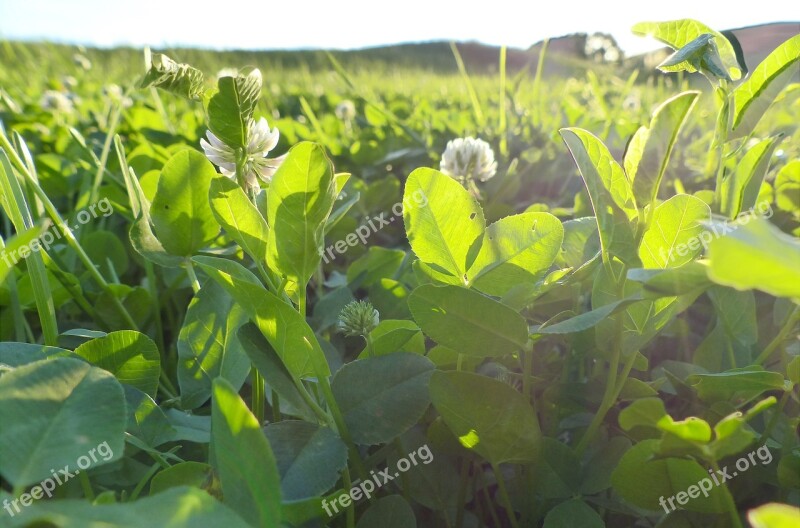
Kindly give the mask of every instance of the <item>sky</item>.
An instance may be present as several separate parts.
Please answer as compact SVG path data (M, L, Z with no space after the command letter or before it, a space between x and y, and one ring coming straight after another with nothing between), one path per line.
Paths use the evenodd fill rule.
M489 44L525 48L545 38L580 32L605 32L613 35L627 55L631 55L660 47L655 41L631 35L630 28L636 22L693 18L719 30L775 21L800 20L800 4L795 0L761 0L751 3L752 9L734 8L730 0L672 0L628 2L595 0L561 0L542 2L519 0L456 1L446 0L403 0L396 2L353 0L286 0L282 1L248 0L139 0L135 2L108 0L0 0L0 39L44 40L105 47L119 45L162 47L182 46L221 49L285 49L308 48L349 49L397 43L436 40L477 41Z

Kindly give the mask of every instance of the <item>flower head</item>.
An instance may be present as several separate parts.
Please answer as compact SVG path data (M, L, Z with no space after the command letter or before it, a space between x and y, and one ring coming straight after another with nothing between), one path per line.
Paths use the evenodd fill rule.
M74 53L73 56L73 61L75 65L82 69L87 71L91 69L92 65L91 61L82 53Z
M46 90L43 94L39 102L40 106L44 109L50 110L61 113L70 113L73 111L74 107L73 101L68 94L53 90Z
M444 173L457 179L464 183L474 180L487 181L496 174L497 166L492 149L486 141L468 137L449 141L440 161L440 170Z
M378 311L367 301L352 301L343 308L339 316L339 328L346 336L366 336L378 325L380 320Z
M356 109L354 103L350 100L344 100L338 104L335 108L335 113L338 118L342 120L351 120L355 117L356 113Z
M133 102L131 98L126 96L120 86L115 84L111 84L104 86L103 91L104 95L109 98L111 102L120 104L124 108L128 108L132 106Z
M259 188L258 178L267 181L271 179L286 155L276 158L267 158L268 153L277 145L279 138L279 132L277 128L270 129L266 119L262 117L259 121L251 120L248 127L243 176L249 190L255 190ZM207 158L213 163L218 166L221 173L233 179L236 177L237 154L235 149L226 144L210 131L207 132L208 142L201 138L200 143Z

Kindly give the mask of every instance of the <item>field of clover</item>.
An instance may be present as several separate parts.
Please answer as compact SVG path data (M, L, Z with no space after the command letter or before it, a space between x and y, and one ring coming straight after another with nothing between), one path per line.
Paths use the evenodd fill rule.
M695 20L636 24L633 32L660 40L675 50L655 71L627 70L620 64L574 65L567 76L545 76L540 67L507 73L504 48L495 74L470 74L455 45L456 73L365 68L331 57L324 71L278 64L222 63L188 50L145 54L146 71L132 54L5 42L0 58L0 527L286 527L411 528L543 527L790 528L800 519L800 129L800 35L785 41L759 64L745 65L737 43Z

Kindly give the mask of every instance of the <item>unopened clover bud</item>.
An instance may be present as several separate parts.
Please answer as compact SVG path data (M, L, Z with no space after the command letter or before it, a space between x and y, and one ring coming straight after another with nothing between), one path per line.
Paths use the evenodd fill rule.
M347 304L342 310L339 316L339 328L346 336L368 336L371 331L379 325L379 312L367 301L354 301Z

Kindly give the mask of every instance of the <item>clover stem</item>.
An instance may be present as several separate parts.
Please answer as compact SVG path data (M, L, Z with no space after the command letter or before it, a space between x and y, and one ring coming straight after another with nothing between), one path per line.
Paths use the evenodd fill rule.
M95 500L95 495L87 472L83 470L79 474L79 479L85 498L91 501Z
M505 510L513 528L518 528L518 524L514 510L506 488L504 478L498 466L492 463L492 467L504 505Z
M800 307L795 306L791 314L790 313L785 322L776 336L767 346L758 357L755 363L760 365L766 362L777 347L785 340L795 324L800 318Z
M367 477L361 457L353 440L340 409L336 401L327 377L323 376L319 376L319 383L337 430L340 436L348 447L349 454L358 475L362 479L366 479Z
M792 392L787 390L784 393L779 401L778 405L760 437L759 442L761 445L765 444L775 426L777 425L779 417L782 416L783 409Z
M365 338L366 344L367 356L371 358L372 357L374 357L374 348L372 339L369 332L362 336Z
M354 501L351 500L347 508L346 512L346 516L347 528L355 528L355 506ZM342 472L342 477L345 488L348 492L352 487L352 481L350 475L349 469L346 465Z
M522 390L525 397L530 403L533 409L534 415L534 423L538 436L541 436L541 427L539 421L538 411L536 399L531 386L531 382L533 374L533 342L529 340L524 349L521 353L522 357L522 368L523 372L522 379L523 386Z
M608 378L601 403L598 410L576 448L577 454L582 454L594 436L597 430L614 404L626 381L637 355L637 351L632 351L624 364L621 376L618 381L618 371L623 348L624 312L620 312L615 317L615 336L611 361L610 362ZM626 275L626 266L623 266L617 282L617 294L619 298L623 298Z
M476 471L477 476L480 478L480 482L481 488L484 494L485 501L493 522L492 526L502 526L495 508L494 502L489 495L488 486L481 468Z
M280 400L279 394L276 391L272 390L271 393L272 410L272 414L273 422L277 422L281 421Z
M257 420L258 420L259 426L263 425L265 414L265 383L263 378L259 372L255 369L253 369L252 388L252 401L251 403L252 411Z
M716 122L715 132L710 154L713 158L715 164L713 166L716 173L714 195L714 207L716 211L721 211L722 207L722 184L724 175L725 145L727 141L730 126L731 108L731 100L726 90L720 87L717 92L722 102Z
M187 257L184 261L187 274L190 280L191 285L194 292L195 293L199 292L200 286L198 279L193 267L191 260Z
M460 483L457 496L455 528L461 528L464 520L464 504L466 497L467 486L469 482L469 475L471 463L465 458L461 458ZM449 527L449 519L445 510L445 519Z
M736 506L727 484L723 482L722 485L724 498L728 512L731 518L733 528L743 528ZM720 473L718 464L716 460L712 458L711 463L712 468L717 472Z

